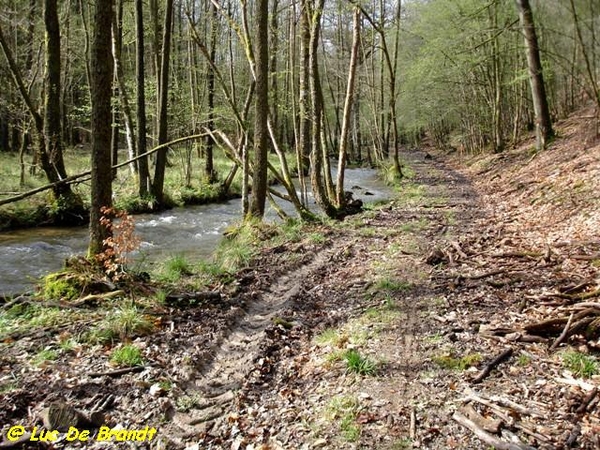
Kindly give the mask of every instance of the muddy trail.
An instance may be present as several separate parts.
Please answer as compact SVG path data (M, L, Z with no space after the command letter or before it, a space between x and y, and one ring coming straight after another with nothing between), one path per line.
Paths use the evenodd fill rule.
M125 342L91 342L82 338L102 322L120 320L88 305L67 308L70 320L3 333L0 361L0 404L1 448L296 449L377 449L598 448L597 376L567 364L566 351L593 359L595 337L571 326L585 319L590 326L600 310L594 302L599 273L594 257L600 250L600 243L581 232L577 239L534 239L523 215L515 217L534 193L521 191L522 201L501 193L514 188L509 179L502 179L511 160L479 161L466 170L455 170L452 159L417 151L404 155L409 170L395 200L335 224L306 225L295 237L265 242L250 264L232 279L211 285L210 295L194 295L194 274L190 274L174 303L144 303L144 297L158 294L151 288L117 301L134 303L139 315L153 322L151 333L131 319ZM68 442L63 438L51 443L6 440L8 429L17 423L29 431L47 421L47 407L58 404L77 411L78 426L96 430L101 423L118 430L157 427L156 438L142 442ZM124 368L115 365L112 354L126 343L140 349L143 362ZM472 183L481 172L489 175L490 183ZM551 230L560 236L560 225Z

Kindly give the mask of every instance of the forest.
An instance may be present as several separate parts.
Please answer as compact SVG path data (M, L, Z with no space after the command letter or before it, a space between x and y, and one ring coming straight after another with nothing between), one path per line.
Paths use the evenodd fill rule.
M587 0L0 0L0 448L45 448L246 449L535 449L600 448L600 29L600 2ZM24 267L56 267L61 270L33 277ZM155 239L165 241L166 251L146 260ZM217 224L208 230L190 218L203 216ZM86 251L73 246L84 226ZM27 281L12 293L9 277ZM215 248L196 238L212 234ZM183 250L168 240L178 231Z

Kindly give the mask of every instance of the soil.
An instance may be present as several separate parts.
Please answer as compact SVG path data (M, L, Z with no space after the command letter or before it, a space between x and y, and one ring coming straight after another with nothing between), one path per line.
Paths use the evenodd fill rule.
M77 336L95 320L91 311L86 319L5 338L0 356L0 424L5 448L286 449L379 449L600 448L600 403L594 355L599 343L594 322L600 313L598 298L600 259L600 148L586 120L574 117L557 125L560 135L546 152L533 154L531 141L502 154L467 158L442 154L429 147L403 155L413 175L402 183L397 199L336 224L311 225L301 238L265 246L249 266L237 274L233 283L213 286L221 294L195 305L147 308L159 331L134 338L131 343L141 349L146 364L124 373L109 364L110 347L82 345L42 364L31 364L31 356L43 348L53 348L66 335ZM43 409L58 401L89 417L93 411L103 411L102 424L128 429L158 428L155 439L144 442L32 442L16 445L5 438L9 427L18 424L29 430L42 425ZM586 358L589 373L566 363L568 353ZM358 365L351 365L349 355L358 356Z

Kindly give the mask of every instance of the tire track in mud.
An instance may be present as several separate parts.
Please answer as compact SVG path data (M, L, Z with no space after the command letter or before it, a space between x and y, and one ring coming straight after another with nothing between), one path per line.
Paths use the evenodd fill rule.
M332 261L341 245L335 244L316 252L309 262L276 277L274 282L268 289L261 293L259 298L248 303L247 307L240 311L239 318L230 328L228 334L215 344L211 359L204 362L185 386L186 395L194 398L194 406L188 412L176 412L172 420L184 433L186 437L200 433L206 430L211 422L227 413L227 407L235 400L235 392L241 388L244 382L255 367L255 363L261 353L261 345L266 339L265 331L283 311L293 306L294 300L305 292L303 283L311 274L316 273Z

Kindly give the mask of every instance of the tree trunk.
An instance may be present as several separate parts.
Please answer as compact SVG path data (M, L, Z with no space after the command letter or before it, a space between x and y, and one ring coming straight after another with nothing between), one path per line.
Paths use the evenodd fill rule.
M216 57L218 14L216 6L212 2L210 6L212 21L211 19L209 60L207 78L207 94L208 122L207 127L211 132L215 130L214 118L215 80L215 72L214 67L216 63ZM216 181L216 176L214 168L213 158L214 140L212 135L208 135L206 142L205 161L204 172L207 182L212 183Z
M347 145L352 112L356 73L358 62L358 53L360 41L360 10L355 7L353 23L354 29L351 56L344 108L342 122L339 150L338 171L336 183L336 191L337 207L340 208L344 207L346 202L344 190L344 176L347 154Z
M544 149L548 141L553 135L553 131L545 88L542 68L536 32L534 24L532 11L528 0L516 0L519 17L524 36L529 75L536 120L536 128L537 146L538 150Z
M331 202L324 179L323 170L323 161L325 146L323 135L324 112L323 107L323 97L319 73L318 56L318 50L321 22L324 0L317 0L317 4L311 6L310 1L304 0L305 14L309 14L310 34L309 57L309 74L311 105L311 121L312 129L311 135L312 145L310 158L311 170L311 186L316 203L328 217L336 217L337 211Z
M268 125L269 104L268 99L269 55L268 48L269 44L268 33L268 0L256 0L256 7L255 72L256 81L254 147L254 161L252 181L252 196L249 213L250 217L262 218L264 215L267 189L268 141L269 136Z
M145 80L144 41L143 14L143 4L142 0L135 0L136 38L136 67L137 89L137 125L138 129L137 136L137 150L140 155L146 153L146 130L147 126L146 119ZM147 197L150 191L150 177L147 156L143 156L138 161L138 191L141 198Z
M165 19L163 32L162 55L160 74L159 101L158 143L159 145L167 142L168 130L168 118L167 113L168 109L168 91L171 38L173 5L173 0L167 0L165 14ZM164 206L164 179L167 161L167 156L168 148L164 148L157 152L155 172L152 187L152 192L155 199L159 206Z
M105 250L105 240L110 234L110 226L100 220L102 216L102 207L112 207L112 179L110 145L111 137L111 85L113 77L113 64L111 50L111 28L113 16L113 0L97 0L95 5L94 20L94 27L91 54L91 96L92 106L91 125L92 129L91 184L90 238L88 250L88 258L92 259Z
M49 167L48 169L53 175L56 181L67 177L63 157L63 150L60 101L61 97L61 63L60 34L57 7L57 0L44 0L44 19L46 30L46 75L44 130ZM57 197L64 196L71 197L71 189L67 184L54 189Z
M126 139L128 151L128 159L133 159L136 155L136 147L132 114L127 90L124 79L124 74L121 55L122 51L122 15L123 7L122 0L119 0L117 14L113 17L112 38L112 48L114 64L115 77L117 84L120 103L120 107L123 117L123 121L125 128ZM131 173L135 175L137 171L137 165L133 163L130 166ZM118 163L114 159L113 164Z

